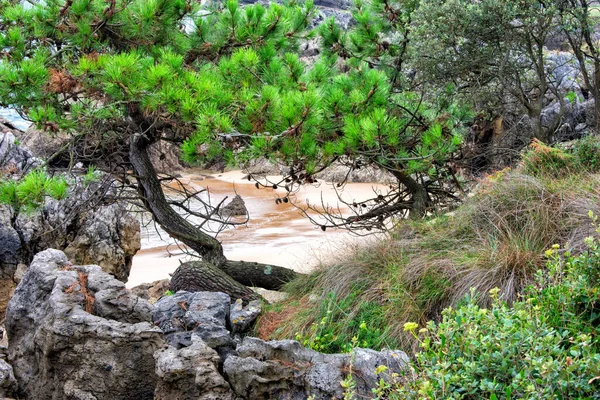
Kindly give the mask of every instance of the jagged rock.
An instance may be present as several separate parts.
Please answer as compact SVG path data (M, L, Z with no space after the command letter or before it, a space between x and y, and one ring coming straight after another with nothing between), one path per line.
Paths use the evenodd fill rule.
M343 389L340 382L346 378L350 368L355 377L357 396L369 396L381 377L375 374L376 366L383 365L389 368L388 373L399 373L407 366L408 358L405 353L397 351L384 351L380 352L364 349L356 349L353 354L324 354L302 347L299 342L288 340L267 342L260 339L248 337L236 348L238 355L232 355L225 360L223 370L234 392L242 398L250 399L267 398L292 399L307 399L310 395L314 399L322 399L343 398Z
M170 288L170 283L169 279L163 279L151 283L147 283L139 285L130 289L131 293L135 295L149 301L151 304L155 304Z
M34 157L30 151L17 145L14 129L7 128L7 126L0 121L0 176L9 176L19 175L41 165L41 160Z
M248 211L246 207L245 203L241 196L236 194L232 201L225 206L220 210L220 215L225 217L236 216L244 216L248 215Z
M259 300L250 301L248 305L244 308L242 299L238 299L231 305L229 319L232 333L239 333L246 332L252 324L261 313L261 304Z
M7 309L6 324L9 340L8 357L19 385L20 395L30 399L42 400L59 399L94 399L98 400L135 399L152 399L156 382L154 352L165 346L161 330L150 323L153 306L144 300L131 295L122 282L117 280L97 266L71 266L65 254L59 250L49 249L36 255L10 301Z
M68 243L64 251L73 262L80 264L94 263L98 265L105 271L112 274L118 279L126 282L130 271L133 257L141 247L140 225L138 220L130 214L120 205L116 203L100 207L92 212L80 213L77 233Z
M191 292L179 291L173 295L162 297L156 304L156 309L152 317L153 322L165 333L165 340L172 346L178 349L190 345L195 337L202 339L207 345L213 348L226 347L233 347L233 341L227 328L227 323L229 319L230 305L230 297L224 293L214 292Z
M122 204L110 201L110 193L114 188L111 180L101 179L91 184L76 176L67 176L69 183L69 196L61 200L47 199L39 209L32 212L16 214L10 206L0 205L0 245L0 277L13 277L19 264L29 265L34 254L48 248L57 248L65 251L73 263L94 263L121 280L127 281L133 257L141 246L139 222L128 212ZM31 152L16 145L12 133L0 134L0 172L0 176L9 177L20 177L31 168L40 164L40 160L36 159Z
M155 352L156 366L156 373L158 381L155 393L155 400L170 400L174 399L185 400L232 400L234 396L228 383L219 372L220 358L216 351L212 349L201 340L195 340L189 347L178 349L171 347Z
M8 398L14 395L17 391L17 382L14 376L13 370L11 366L7 362L0 358L0 399Z
M183 170L186 166L180 159L180 147L176 144L160 141L149 146L149 153L150 159L157 172L162 173L167 173L175 176L179 171Z

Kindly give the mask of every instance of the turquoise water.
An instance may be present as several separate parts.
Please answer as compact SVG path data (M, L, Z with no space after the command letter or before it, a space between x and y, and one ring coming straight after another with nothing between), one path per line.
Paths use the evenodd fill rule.
M4 118L13 124L18 128L24 130L25 130L29 127L30 123L30 122L24 120L13 110L4 108L0 108L0 117Z

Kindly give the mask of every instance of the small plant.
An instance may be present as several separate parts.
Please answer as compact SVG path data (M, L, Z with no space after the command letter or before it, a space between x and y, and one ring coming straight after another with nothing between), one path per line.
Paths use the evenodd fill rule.
M83 181L86 186L98 180L98 173L95 167L93 166L89 166L87 172L83 177Z
M59 200L65 198L68 194L69 185L64 177L51 177L43 170L38 169L30 172L18 181L9 179L0 182L0 204L6 204L11 206L16 211L31 211L43 205L45 198L48 196Z
M600 139L596 136L590 135L576 142L572 152L578 160L582 168L591 172L600 171Z
M577 159L571 154L559 149L551 147L536 139L534 139L522 160L522 167L523 171L534 176L564 176L574 171L578 167Z

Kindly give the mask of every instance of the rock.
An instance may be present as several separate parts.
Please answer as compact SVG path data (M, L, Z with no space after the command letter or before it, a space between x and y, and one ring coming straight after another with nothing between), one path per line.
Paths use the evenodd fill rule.
M246 332L251 325L261 313L261 304L259 300L250 301L246 307L243 307L242 299L237 299L231 306L229 319L232 333L241 333Z
M170 288L170 283L169 279L163 279L151 283L147 283L139 285L130 289L131 293L148 301L152 304L155 304Z
M0 360L2 360L6 361L8 358L8 337L5 331L5 329L4 325L0 325Z
M96 263L105 271L112 274L121 281L126 282L130 271L133 257L141 247L140 225L137 219L125 210L120 204L115 203L103 206L92 212L82 212L79 216L79 228L64 250L71 261L78 264ZM50 248L55 243L49 243Z
M59 250L49 249L36 255L28 270L23 277L8 305L6 323L9 340L8 358L19 386L21 396L35 400L58 399L152 399L156 382L154 352L165 347L162 331L150 323L153 306L146 301L131 295L122 282L117 280L97 266L71 266L65 254Z
M190 345L195 337L202 339L210 348L233 347L233 341L227 328L230 309L230 297L224 293L216 292L191 292L179 291L173 295L162 297L156 304L156 309L152 316L153 322L164 332L167 343L177 349Z
M17 391L17 382L14 376L13 370L11 366L7 362L0 358L0 399L3 399L11 397L15 395Z
M17 143L14 129L7 129L6 125L0 121L0 176L9 177L22 174L42 164L41 160L34 157L30 151L17 145Z
M64 174L69 186L69 196L61 200L47 198L40 208L31 212L15 214L15 210L8 206L0 205L0 240L3 244L0 248L0 277L13 277L19 264L28 265L35 254L48 248L55 248L64 250L73 262L80 264L95 263L121 280L126 281L131 267L132 258L141 246L139 222L126 210L123 204L109 201L115 189L113 182L107 177L98 177L98 181L90 183L78 176ZM30 151L17 145L14 134L21 131L13 129L0 135L0 176L11 178L19 178L41 163ZM0 122L0 130L5 130L5 126Z
M232 201L225 206L220 210L220 215L225 217L238 216L244 216L248 215L248 211L246 207L245 203L241 196L236 194Z
M238 355L232 355L224 361L223 371L235 393L242 398L260 398L303 399L310 397L314 399L344 398L344 391L340 382L345 379L350 369L355 377L357 396L367 398L381 377L375 374L376 366L383 365L389 368L388 373L399 373L407 367L408 359L405 353L397 351L384 351L380 352L364 349L356 349L353 354L323 354L303 347L296 341L287 340L266 342L260 339L248 337L236 348Z
M166 173L172 175L176 175L178 172L183 170L187 165L180 160L180 147L176 144L163 141L159 141L159 142L152 144L149 149L149 153L150 159L157 172L162 173Z
M189 347L178 349L171 347L155 352L156 366L156 373L158 381L155 393L155 400L169 400L173 399L186 400L232 400L234 396L228 383L219 372L220 359L218 354L201 340L195 340Z
M315 178L328 182L333 182L337 183L342 181L357 183L374 183L393 184L397 182L397 179L389 172L370 166L364 166L358 169L350 170L350 167L340 162L336 162L319 173L315 175Z

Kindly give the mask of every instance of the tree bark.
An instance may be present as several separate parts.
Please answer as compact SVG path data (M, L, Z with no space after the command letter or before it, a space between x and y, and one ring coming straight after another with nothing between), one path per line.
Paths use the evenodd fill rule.
M410 218L416 219L425 216L429 202L429 197L426 188L404 171L394 170L389 171L398 179L399 183L405 186L411 194L412 205L410 209Z
M223 292L229 294L233 301L240 298L245 301L249 301L262 298L256 293L249 288L236 281L224 273L215 266L207 262L201 261L193 261L182 264L174 273L171 279L170 286L170 290L174 292L181 290L193 292L201 291L218 292Z
M146 207L151 213L156 222L172 237L177 239L199 254L205 262L211 263L217 269L208 271L204 278L206 281L217 278L217 271L220 271L219 290L229 294L233 297L238 296L241 290L238 285L242 284L251 285L273 290L279 290L283 285L296 277L298 273L286 268L265 264L230 261L225 258L221 244L218 240L198 229L173 210L166 200L155 170L150 160L147 150L152 141L149 137L143 134L134 134L131 138L129 155L130 161L136 174L139 190ZM206 287L210 287L210 282L205 282Z

